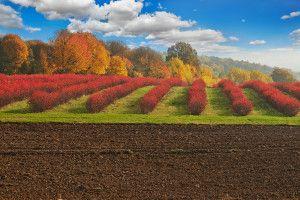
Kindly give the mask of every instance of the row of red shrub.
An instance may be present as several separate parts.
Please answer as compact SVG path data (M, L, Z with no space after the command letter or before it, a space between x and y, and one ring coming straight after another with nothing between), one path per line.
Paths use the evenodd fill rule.
M289 116L293 116L297 115L300 109L300 102L296 99L282 93L281 91L270 85L260 81L250 81L245 83L241 86L244 88L250 88L254 90L258 93L271 105L276 109L284 114Z
M108 77L101 77L98 79L94 81L75 85L72 85L68 87L64 87L60 90L50 93L42 91L38 91L33 93L29 101L32 111L37 112L41 112L52 108L60 104L66 103L67 102L72 99L80 97L84 95L86 95L91 94L100 90L120 84L124 83L130 80L130 78L117 76L112 76Z
M22 80L18 79L13 81L11 80L2 80L6 82L4 83L0 83L3 85L0 89L0 107L2 107L9 104L14 102L23 100L30 97L34 92L40 91L49 92L53 92L61 89L68 86L76 85L86 83L90 81L94 81L97 77L78 77L73 79L70 77L66 79L67 78L58 78L58 76L55 82L54 81L56 79L52 79L53 81L45 82L43 81L26 80Z
M248 115L253 109L253 105L251 101L249 101L243 92L242 88L241 88L231 81L232 80L223 79L216 85L221 88L223 93L230 99L232 109L234 112L235 113L239 115L244 116Z
M202 79L197 79L199 80L194 81L192 85L189 89L188 94L188 106L189 112L193 115L197 115L201 114L204 110L208 102L207 103L206 84Z
M299 100L300 100L300 86L296 86L298 85L295 83L272 83L274 84L270 84L280 90L293 96Z
M156 85L160 84L161 80L152 78L138 78L134 79L130 82L124 84L109 88L101 92L96 93L90 96L86 104L86 107L89 112L94 113L102 111L103 109L118 99L126 96L133 92L135 90L139 88L151 85Z
M183 86L185 83L181 80L176 78L172 78L165 81L161 84L152 89L146 94L142 97L139 103L139 106L142 113L146 114L152 112L156 106L160 101L169 91L173 86Z

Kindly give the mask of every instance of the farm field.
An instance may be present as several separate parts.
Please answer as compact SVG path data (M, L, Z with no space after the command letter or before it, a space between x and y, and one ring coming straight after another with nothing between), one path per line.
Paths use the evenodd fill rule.
M223 87L233 87L231 95L237 95L238 106L233 110L234 102L228 94L223 92L221 87L210 87L198 85L194 87L203 87L204 94L198 97L193 99L194 106L189 106L189 90L194 86L189 86L182 82L176 79L165 79L141 78L135 79L123 77L107 77L66 75L44 76L34 75L36 76L6 76L1 78L2 83L6 83L6 87L0 88L0 100L1 104L0 113L0 122L43 122L82 123L147 123L170 124L182 123L183 124L265 124L300 125L299 106L299 100L292 94L273 89L285 98L289 98L287 102L292 106L286 106L286 102L274 104L266 99L254 89L250 85L255 83L248 83L245 88L229 83L219 83L226 85ZM197 113L191 116L191 109ZM141 102L144 97L144 107L142 107ZM243 95L242 101L238 98ZM32 83L37 79L38 83ZM16 88L11 89L14 85ZM145 98L152 99L150 101ZM196 89L196 94L199 89ZM271 89L276 88L272 86Z
M141 124L62 124L58 123L44 124L10 123L1 123L0 158L0 199L150 199L286 199L293 200L299 198L299 176L297 176L299 164L299 126L210 125L175 125Z

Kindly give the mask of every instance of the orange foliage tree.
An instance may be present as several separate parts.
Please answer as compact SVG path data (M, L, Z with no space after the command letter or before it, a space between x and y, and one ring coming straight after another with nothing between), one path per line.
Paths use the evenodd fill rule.
M84 73L101 74L105 74L110 62L109 53L106 49L104 44L96 38L96 37L89 33L71 33L67 31L61 31L53 43L53 63L54 71L62 72L75 73Z
M29 54L28 48L26 44L19 36L10 34L3 37L0 42L0 68L1 72L10 74L15 73L17 73L21 66L27 61Z

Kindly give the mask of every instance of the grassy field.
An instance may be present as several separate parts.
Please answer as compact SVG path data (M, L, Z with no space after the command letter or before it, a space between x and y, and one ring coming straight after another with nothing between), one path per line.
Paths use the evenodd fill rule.
M0 109L0 122L52 122L75 123L143 123L174 124L178 123L187 124L246 124L293 125L300 125L300 119L299 115L295 117L286 117L274 109L253 91L249 89L244 90L246 96L254 103L254 110L250 115L242 117L234 115L231 110L229 101L219 89L207 88L208 101L209 103L202 115L198 116L192 116L188 114L186 102L187 94L187 88L181 87L174 87L162 100L153 112L147 115L140 114L138 105L139 99L153 87L140 88L131 94L123 98L116 101L105 109L103 112L95 114L88 114L85 105L88 96L84 96L78 99L74 100L43 113L32 113L26 101L17 102Z

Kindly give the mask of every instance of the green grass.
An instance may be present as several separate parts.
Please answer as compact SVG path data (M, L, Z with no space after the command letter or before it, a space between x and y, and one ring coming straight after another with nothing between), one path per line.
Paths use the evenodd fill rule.
M103 110L104 113L121 114L137 114L141 113L138 106L140 98L141 98L149 91L153 88L153 86L150 86L146 87L138 89L129 95L116 101Z
M173 87L165 96L155 109L151 114L152 115L187 115L188 113L187 102L186 104L188 89L184 87Z
M261 97L260 97L258 93L251 89L244 89L244 93L250 101L252 101L254 108L251 114L254 115L258 115L275 116L284 116L284 115L276 110L270 105Z
M149 91L152 87L146 87L137 90L131 94L115 102L100 113L92 114L87 113L85 106L88 96L84 96L48 111L43 113L31 113L27 101L16 102L0 109L0 122L21 122L44 123L56 122L67 123L143 123L166 124L256 124L279 125L300 125L300 116L292 117L285 117L270 106L252 90L245 90L246 95L254 104L254 110L251 115L242 117L234 116L231 111L230 104L228 100L219 89L206 88L209 100L209 104L203 114L199 116L192 116L187 114L187 107L186 102L187 92L187 88L181 87L175 87L166 95L154 111L148 115L139 114L137 102L143 95Z
M51 110L50 110L46 112L53 113L61 112L64 113L73 113L75 114L88 113L87 109L86 108L86 102L89 96L83 96L77 99L72 100L64 104L58 106Z
M220 116L233 116L233 115L230 102L228 98L224 95L220 89L211 88L207 88L206 91L207 92L208 104L203 113L201 114L211 116L215 115Z

